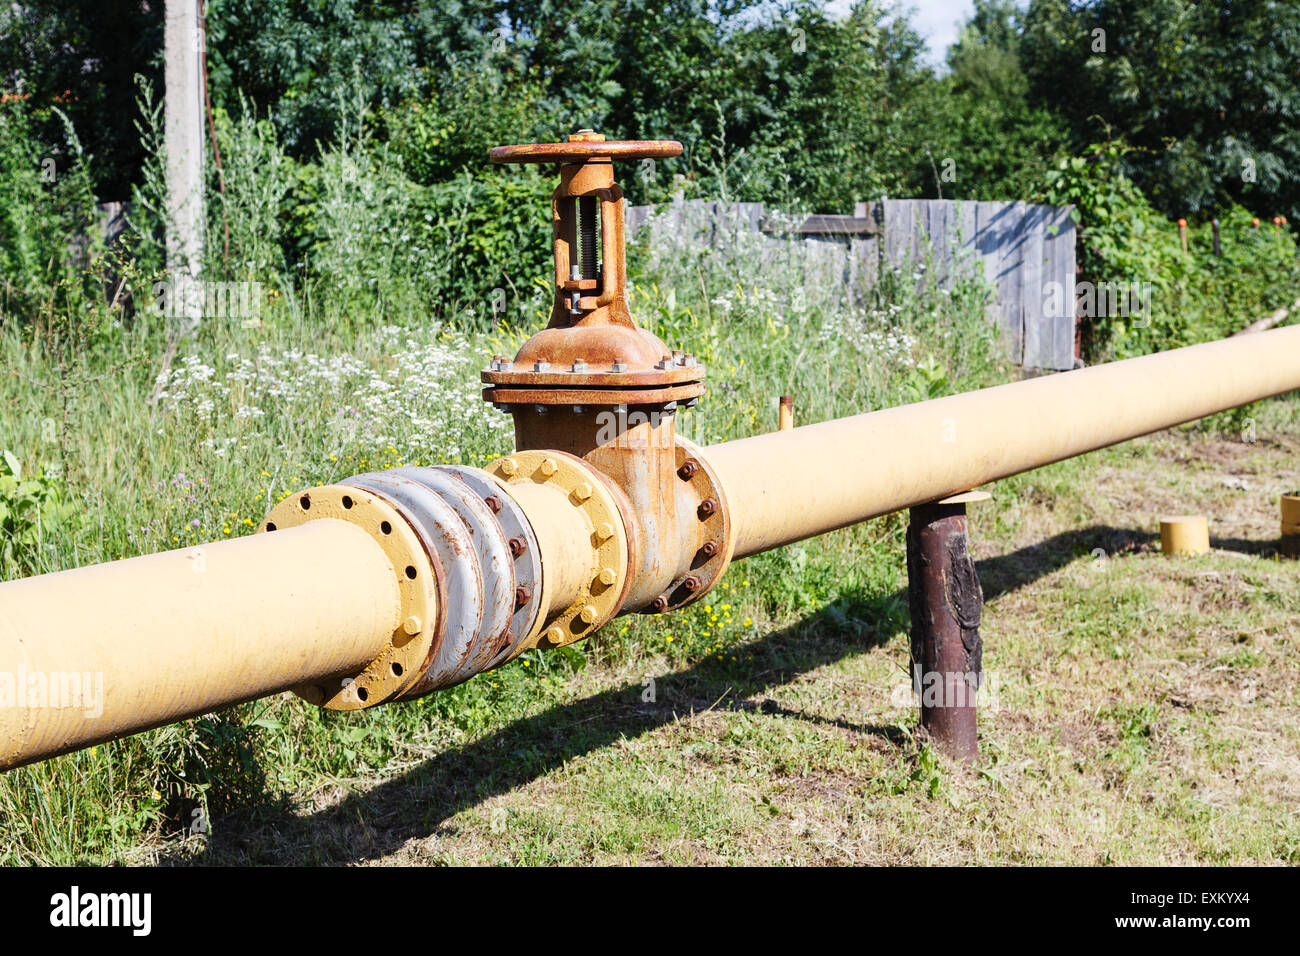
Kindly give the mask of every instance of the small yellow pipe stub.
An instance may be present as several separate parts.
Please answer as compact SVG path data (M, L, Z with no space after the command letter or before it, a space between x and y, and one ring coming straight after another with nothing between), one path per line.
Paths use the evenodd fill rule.
M778 430L783 431L791 430L794 426L793 417L793 397L786 395L780 396L778 422Z
M1281 534L1286 535L1300 535L1300 490L1294 493L1283 495L1280 500L1281 518Z
M1279 552L1283 557L1300 558L1300 490L1293 493L1283 495L1280 500L1281 520L1281 539L1279 545Z
M1160 523L1162 553L1168 556L1183 555L1196 555L1209 553L1210 549L1207 517L1202 515L1162 517Z

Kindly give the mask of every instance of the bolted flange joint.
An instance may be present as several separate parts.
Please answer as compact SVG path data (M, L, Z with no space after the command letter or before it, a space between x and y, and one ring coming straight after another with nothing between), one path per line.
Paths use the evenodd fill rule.
M675 436L676 474L675 505L683 519L679 531L681 537L679 547L686 564L668 587L643 609L654 614L676 609L700 599L714 587L726 572L734 552L735 538L722 484L700 447L680 436Z
M541 593L532 594L541 610L523 647L561 647L587 636L619 613L635 569L624 512L625 500L612 481L581 458L555 450L520 451L490 463L486 468L526 510L539 540L533 551L542 555Z
M318 520L344 521L362 528L379 544L391 564L400 602L398 621L382 653L359 673L344 675L334 681L317 682L293 688L299 696L328 710L360 710L397 698L429 667L440 630L447 597L443 570L436 555L425 547L407 511L368 489L344 484L310 488L284 500L270 510L258 531L271 533Z
M329 709L359 709L394 700L410 699L460 682L507 661L522 650L541 613L541 551L528 517L499 481L479 469L455 466L431 468L407 467L354 476L342 484L309 489L277 505L267 516L261 530L272 531L319 519L345 520L360 526L374 537L390 561L400 600L399 621L384 652L360 673L295 689L302 697Z

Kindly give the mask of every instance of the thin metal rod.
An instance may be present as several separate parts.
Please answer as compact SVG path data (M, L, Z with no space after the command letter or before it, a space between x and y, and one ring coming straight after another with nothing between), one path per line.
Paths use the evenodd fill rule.
M597 199L592 196L584 196L579 199L582 279L597 279L597 250L596 223Z

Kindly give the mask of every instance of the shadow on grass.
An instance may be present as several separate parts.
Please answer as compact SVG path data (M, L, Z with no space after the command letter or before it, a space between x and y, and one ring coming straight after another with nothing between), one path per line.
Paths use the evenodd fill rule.
M791 711L762 696L813 669L868 651L907 630L906 593L885 595L849 595L847 619L844 600L794 625L745 645L746 660L725 663L711 658L656 679L657 703L644 703L639 680L519 719L464 746L450 748L411 769L319 812L299 817L279 800L220 819L210 849L194 857L181 848L160 860L165 864L346 864L384 857L409 841L437 834L452 815L527 784L576 758L673 723L689 714L709 710L741 710L826 724L899 746L907 736L898 726L854 723Z
M1099 548L1108 557L1127 554L1148 552L1159 547L1159 535L1144 531L1097 525L1091 527L1063 532L1042 541L1003 555L976 561L976 567L986 601L1014 591L1079 559L1092 556ZM978 526L972 528L972 536L978 536Z
M1100 550L1107 557L1129 554L1154 553L1160 551L1160 535L1148 531L1099 525L1068 531L1010 553L977 561L976 566L986 601L1016 590L1077 560L1090 559ZM1238 538L1210 537L1211 549L1265 557L1277 556L1278 542L1274 540L1254 540ZM977 527L972 533L978 535Z
M176 864L343 864L383 858L411 840L446 832L445 823L457 813L534 781L571 760L671 724L685 716L710 709L740 710L834 726L891 747L903 744L906 733L897 725L862 724L786 709L764 695L809 671L867 651L907 632L907 591L884 595L851 594L798 623L745 645L745 661L725 662L709 659L656 679L658 703L644 703L639 680L511 722L465 746L452 747L393 778L348 796L329 808L299 817L284 800L269 798L260 806L221 819L210 848L196 857L179 848L161 862ZM976 562L987 601L1015 590L1101 549L1109 556L1158 550L1158 535L1138 530L1098 526L1060 534L1016 552ZM1259 551L1254 542L1218 541L1215 546Z

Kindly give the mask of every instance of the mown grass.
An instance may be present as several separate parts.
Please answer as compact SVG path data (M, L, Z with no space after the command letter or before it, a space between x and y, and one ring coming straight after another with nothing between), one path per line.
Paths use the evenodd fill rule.
M1277 400L1252 409L1254 445L1215 436L1242 430L1240 415L1007 480L972 518L986 591L986 664L999 678L999 706L983 716L983 756L973 773L945 764L918 732L906 693L906 608L900 515L741 562L703 603L679 615L620 618L584 646L527 655L504 668L418 702L339 717L285 695L10 772L0 779L0 860L9 863L200 861L223 862L1138 862L1298 862L1294 569L1240 543L1267 541L1276 485L1294 464L1296 403ZM12 574L37 573L247 533L271 504L299 488L405 462L483 462L509 449L507 422L477 401L477 370L489 354L511 351L529 328L463 333L378 304L366 321L329 315L319 294L272 298L257 330L215 321L183 344L165 388L151 405L164 339L147 321L128 322L93 349L53 351L10 328L0 338L0 442L29 465L53 468L57 493L75 512L47 526ZM705 443L774 428L777 396L794 393L801 422L984 386L1011 377L982 318L984 289L918 293L923 272L883 284L874 301L852 308L809 286L796 261L776 269L686 246L664 259L642 258L634 303L641 321L710 364L710 396L682 422L687 435ZM1221 509L1241 525L1215 557L1167 563L1152 553L1153 507ZM1252 493L1215 486L1198 463L1269 474ZM1246 679L1265 689L1248 701L1237 686Z
M1300 697L1295 626L1300 590L1293 564L1273 558L1277 489L1293 476L1299 441L1264 438L1256 445L1186 428L1003 483L972 518L974 549L987 596L983 633L995 698L981 715L981 755L970 771L939 758L919 730L905 693L907 648L901 554L855 529L828 536L808 563L834 583L784 624L769 616L718 635L715 618L761 615L781 554L743 562L719 601L666 623L647 620L635 655L603 654L577 670L538 681L536 694L500 699L507 707L471 729L463 710L445 714L464 729L425 733L405 759L364 778L322 781L288 801L228 817L211 839L163 850L166 861L493 864L634 863L1296 863L1300 858L1300 738L1295 729ZM1217 551L1203 558L1171 560L1159 554L1153 522L1173 502L1211 514ZM1295 428L1295 401L1268 410ZM1170 491L1168 473L1180 468L1183 485ZM590 651L600 655L613 635L598 637ZM1245 478L1248 490L1226 486L1225 478Z

